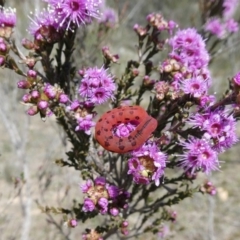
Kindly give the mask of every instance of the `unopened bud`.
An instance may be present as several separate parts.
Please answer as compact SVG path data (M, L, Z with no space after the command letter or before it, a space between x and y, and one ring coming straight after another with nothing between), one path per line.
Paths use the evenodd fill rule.
M36 115L38 113L38 109L37 106L33 106L31 107L27 110L27 114L31 116Z
M29 71L28 69L27 76L32 78L36 78L37 74L38 73L34 70L30 69Z
M48 103L48 102L44 100L40 100L42 101L39 101L37 105L39 109L43 110L47 109L49 104Z
M22 45L25 49L30 50L34 49L35 45L33 42L25 38L23 38L22 41Z
M20 80L20 82L19 80L17 84L18 88L23 89L28 89L32 86L31 85L27 80Z
M78 224L76 220L74 219L72 219L68 221L68 226L71 228L75 228L77 225Z

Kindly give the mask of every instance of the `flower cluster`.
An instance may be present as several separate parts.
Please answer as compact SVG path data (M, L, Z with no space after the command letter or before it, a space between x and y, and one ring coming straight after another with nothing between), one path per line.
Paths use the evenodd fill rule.
M131 152L132 157L128 161L128 169L129 167L128 174L129 174L133 175L133 179L135 183L140 184L148 184L152 181L154 181L157 187L160 183L160 178L163 176L165 167L166 167L166 161L167 157L163 152L159 151L159 149L155 141L148 140L142 147L138 149Z
M207 52L205 43L201 36L197 32L194 28L187 28L189 29L179 30L169 41L169 43L172 48L172 50L169 55L169 59L167 59L161 64L160 69L160 73L167 74L171 77L169 78L171 91L178 95L182 92L186 94L190 95L200 100L206 96L211 82L210 74L207 67L210 59L208 52ZM156 93L161 97L163 97L161 93Z
M205 181L205 182L200 188L200 190L202 193L206 193L212 196L216 195L217 191L216 187L215 187L211 181Z
M233 18L233 16L237 8L235 7L239 4L239 0L224 0L222 3L223 13L221 18L217 16L217 17L210 18L205 25L205 30L216 36L217 38L221 39L226 38L229 34L238 32L239 28L238 22L236 22Z
M80 95L85 101L94 105L97 105L105 103L108 99L114 99L114 91L116 90L116 86L111 75L108 74L106 69L94 67L95 68L89 68L85 70L81 71L81 69L79 72L83 77L80 84L79 93Z
M222 152L231 147L237 142L236 129L236 121L233 116L233 115L228 114L227 111L220 110L217 110L213 111L209 111L205 113L197 113L192 116L189 121L189 123L203 131L203 138L207 140L211 145L211 146L214 150L218 152Z
M171 21L166 21L163 16L159 13L150 13L146 18L147 22L148 20L149 25L155 28L159 31L168 30L170 34L177 26L177 25L174 21L170 20Z
M29 69L27 74L27 78L18 82L18 88L25 89L29 89L29 93L24 94L23 98L22 96L22 101L27 104L31 105L29 109L27 111L28 115L32 116L38 113L40 113L43 118L47 115L51 114L51 107L53 107L57 104L66 104L68 101L68 97L57 85L53 86L48 83L42 83L40 79L39 80L36 72L37 71Z
M85 212L91 212L95 210L97 210L102 214L106 214L108 213L113 216L117 216L119 213L120 209L125 209L128 207L127 200L130 196L130 194L126 191L122 190L117 187L113 185L109 185L104 177L98 177L94 180L94 184L91 180L87 180L87 182L81 186L82 192L86 194L87 194L87 196L84 200L84 202L82 210Z
M75 127L75 131L83 131L86 133L84 134L90 135L91 133L91 128L95 126L95 121L94 123L93 119L95 115L95 112L92 111L93 107L94 106L89 105L84 102L81 102L77 100L74 100L70 105L66 107L67 110L77 122L77 126Z
M207 52L205 43L201 36L197 33L196 29L192 28L188 28L188 29L181 30L177 31L177 32L174 37L169 40L169 43L172 48L172 52L168 55L173 59L175 59L180 66L184 66L186 71L182 73L183 78L190 78L199 75L199 71L204 69L208 65L210 57L209 56L208 52Z

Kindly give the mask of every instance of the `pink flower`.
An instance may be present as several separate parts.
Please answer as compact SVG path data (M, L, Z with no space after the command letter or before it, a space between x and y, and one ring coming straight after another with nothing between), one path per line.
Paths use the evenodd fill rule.
M138 124L134 122L129 122L125 123L122 123L117 126L113 130L115 135L119 137L119 138L124 137L128 137L131 132L136 129L136 128Z
M0 26L3 27L14 27L16 24L16 10L11 8L0 7Z
M92 181L91 180L87 180L86 183L85 183L81 185L81 189L83 193L87 193L89 189L93 187Z
M120 211L116 208L111 208L110 210L110 214L113 216L118 216L119 212Z
M94 184L100 186L105 186L106 182L106 179L103 177L98 177L94 180Z
M68 96L65 94L61 93L59 96L59 102L64 104L68 102L69 100Z
M114 99L113 94L116 88L115 84L111 75L109 75L105 69L103 67L101 68L93 67L95 68L89 68L85 70L80 86L79 91L80 96L86 100L84 101L86 101L93 104L101 104L105 102L109 99Z
M204 131L203 137L208 140L213 142L212 143L212 148L219 152L222 152L228 148L229 148L238 141L238 139L236 135L236 121L233 116L228 114L226 111L220 110L215 110L214 112L198 113L191 117L189 121L189 123L193 125L194 127L198 127L203 131Z
M117 22L118 21L118 17L116 11L114 9L110 8L104 8L102 12L101 18L97 21L100 23L104 24L109 27L114 27L114 26Z
M40 13L35 15L30 24L29 29L30 34L33 35L36 40L40 41L44 41L48 42L53 43L59 40L59 39L62 34L58 21L58 18L52 10L48 9L41 12Z
M174 37L169 40L169 43L173 50L171 54L169 55L176 59L184 65L186 66L190 66L195 67L191 64L195 62L200 59L202 62L201 66L197 66L198 69L203 68L201 67L207 66L208 63L210 58L208 52L207 52L205 43L201 36L197 33L196 29L192 28L187 28L189 29L179 30Z
M101 1L102 0L64 0L60 1L54 0L46 0L44 1L48 2L51 8L54 12L57 17L60 28L61 27L67 30L70 29L74 29L74 27L72 26L78 27L84 24L91 22L93 18L99 18L99 9Z
M200 77L194 77L190 79L183 80L182 83L182 90L183 90L185 94L189 94L196 98L199 98L205 94L207 94L206 93L208 89L208 85L207 81L206 81L199 76Z
M229 19L226 23L226 29L229 33L233 33L238 32L239 28L238 22L237 22L233 19Z
M180 30L169 40L169 44L173 49L169 55L170 60L164 61L160 67L162 72L171 73L174 81L171 82L171 86L177 91L182 90L192 95L199 96L206 92L210 85L210 76L209 72L207 68L210 58L210 57L207 51L205 42L202 38L200 34L197 33L196 29L192 28L188 28L186 29ZM200 86L200 82L201 78L205 80L204 87ZM159 98L163 97L160 94L158 97ZM183 83L185 85L181 88ZM191 90L188 89L190 86ZM189 79L192 80L185 81Z
M206 182L201 186L200 191L204 193L206 193L212 196L216 195L217 191L216 187L214 186L212 182L208 181L204 181Z
M190 171L191 173L195 173L196 171L200 169L207 174L211 173L212 171L217 170L219 169L219 165L218 156L217 152L213 150L207 141L205 140L195 138L191 138L188 142L182 142L181 144L183 147L184 154L181 155L180 162L180 166L183 167L184 171L186 172Z
M222 38L225 32L224 28L225 28L223 24L221 22L219 18L213 18L209 20L208 21L205 26L205 30L208 31L214 35L215 35L219 38Z
M95 208L94 202L90 199L88 198L87 197L84 201L83 208L81 209L85 212L92 212Z
M47 109L49 105L47 101L43 100L40 100L37 105L39 109L43 110Z
M119 195L119 188L115 186L107 185L106 187L109 197L113 199L117 198Z
M72 219L68 221L68 226L72 228L75 228L77 225L78 224L76 220L74 219Z
M224 0L223 3L223 15L224 19L228 19L232 17L236 10L239 3L239 0Z
M238 86L240 86L240 72L238 72L233 78L234 83Z
M106 179L103 177L98 177L92 182L91 180L87 180L87 182L81 186L82 191L87 194L87 196L84 201L83 207L83 211L87 212L92 211L95 209L99 211L102 214L110 213L113 216L117 216L119 213L120 209L125 209L128 207L127 200L129 199L130 195L129 193L121 189L121 191L117 186L111 185L108 184L110 183L106 183Z
M83 131L88 135L92 134L91 133L91 128L95 126L95 122L93 121L92 120L92 115L90 114L88 115L87 115L83 118L81 117L77 118L78 125L75 129L75 131Z
M100 213L102 214L106 214L108 210L108 200L105 198L100 198L98 201L98 205L100 208Z
M49 99L54 99L57 93L56 88L53 86L49 84L46 84L43 91Z
M129 166L128 174L129 174L133 175L133 179L135 183L142 184L148 184L152 181L154 181L157 187L160 183L160 178L163 176L165 167L166 167L166 159L167 159L166 155L159 150L157 144L154 142L149 140L140 148L131 152L132 156L133 157L128 160L128 168Z

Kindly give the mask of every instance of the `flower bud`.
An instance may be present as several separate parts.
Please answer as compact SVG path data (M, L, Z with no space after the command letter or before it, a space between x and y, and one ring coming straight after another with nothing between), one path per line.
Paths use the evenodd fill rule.
M23 95L22 100L24 103L27 103L31 102L31 94L27 94L29 93Z
M34 49L35 46L33 42L25 38L23 38L22 41L22 45L25 49L30 50Z
M123 229L122 227L121 232L124 236L127 236L129 233L128 229L124 228Z
M47 109L49 105L47 101L43 100L42 100L40 101L39 101L37 105L39 109L43 110Z
M36 115L38 113L38 109L37 106L33 106L31 107L27 110L27 114L31 116Z
M119 214L119 210L116 208L111 208L110 210L110 214L113 216L117 216Z
M35 90L34 89L31 93L32 98L36 99L40 97L40 95L39 91Z
M59 101L60 103L64 103L64 104L68 102L69 100L68 96L65 94L61 93L59 97Z
M56 96L57 92L54 86L53 86L49 84L47 84L44 89L44 92L49 99L54 99Z
M3 41L1 42L0 43L0 52L3 54L7 52L7 46Z
M133 30L139 35L137 36L144 37L147 35L148 31L147 29L137 24L135 24L133 28Z
M108 60L111 62L116 63L117 63L119 59L119 55L117 54L115 54L115 55L111 53L109 48L110 47L104 46L102 49L103 56Z
M19 80L17 84L18 88L23 89L29 89L31 87L31 83L30 85L29 81L25 80L20 80L20 82Z
M27 76L32 78L36 78L37 74L38 73L34 70L30 69L29 71L28 69Z
M126 220L122 222L121 226L124 228L128 227L129 224L128 221L127 222Z
M68 221L68 226L71 228L75 228L77 225L78 224L76 220L74 219L72 219Z

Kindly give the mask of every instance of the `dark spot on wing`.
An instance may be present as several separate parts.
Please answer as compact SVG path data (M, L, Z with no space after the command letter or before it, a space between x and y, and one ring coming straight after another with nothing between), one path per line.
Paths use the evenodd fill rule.
M120 146L119 147L120 150L124 150L125 147L122 145Z
M131 142L131 146L136 146L136 141L132 141L134 142Z
M105 147L109 147L110 145L110 143L106 141L105 142Z
M99 129L97 132L97 135L100 135L101 133L101 131Z
M134 138L132 136L128 136L128 140L130 141Z

